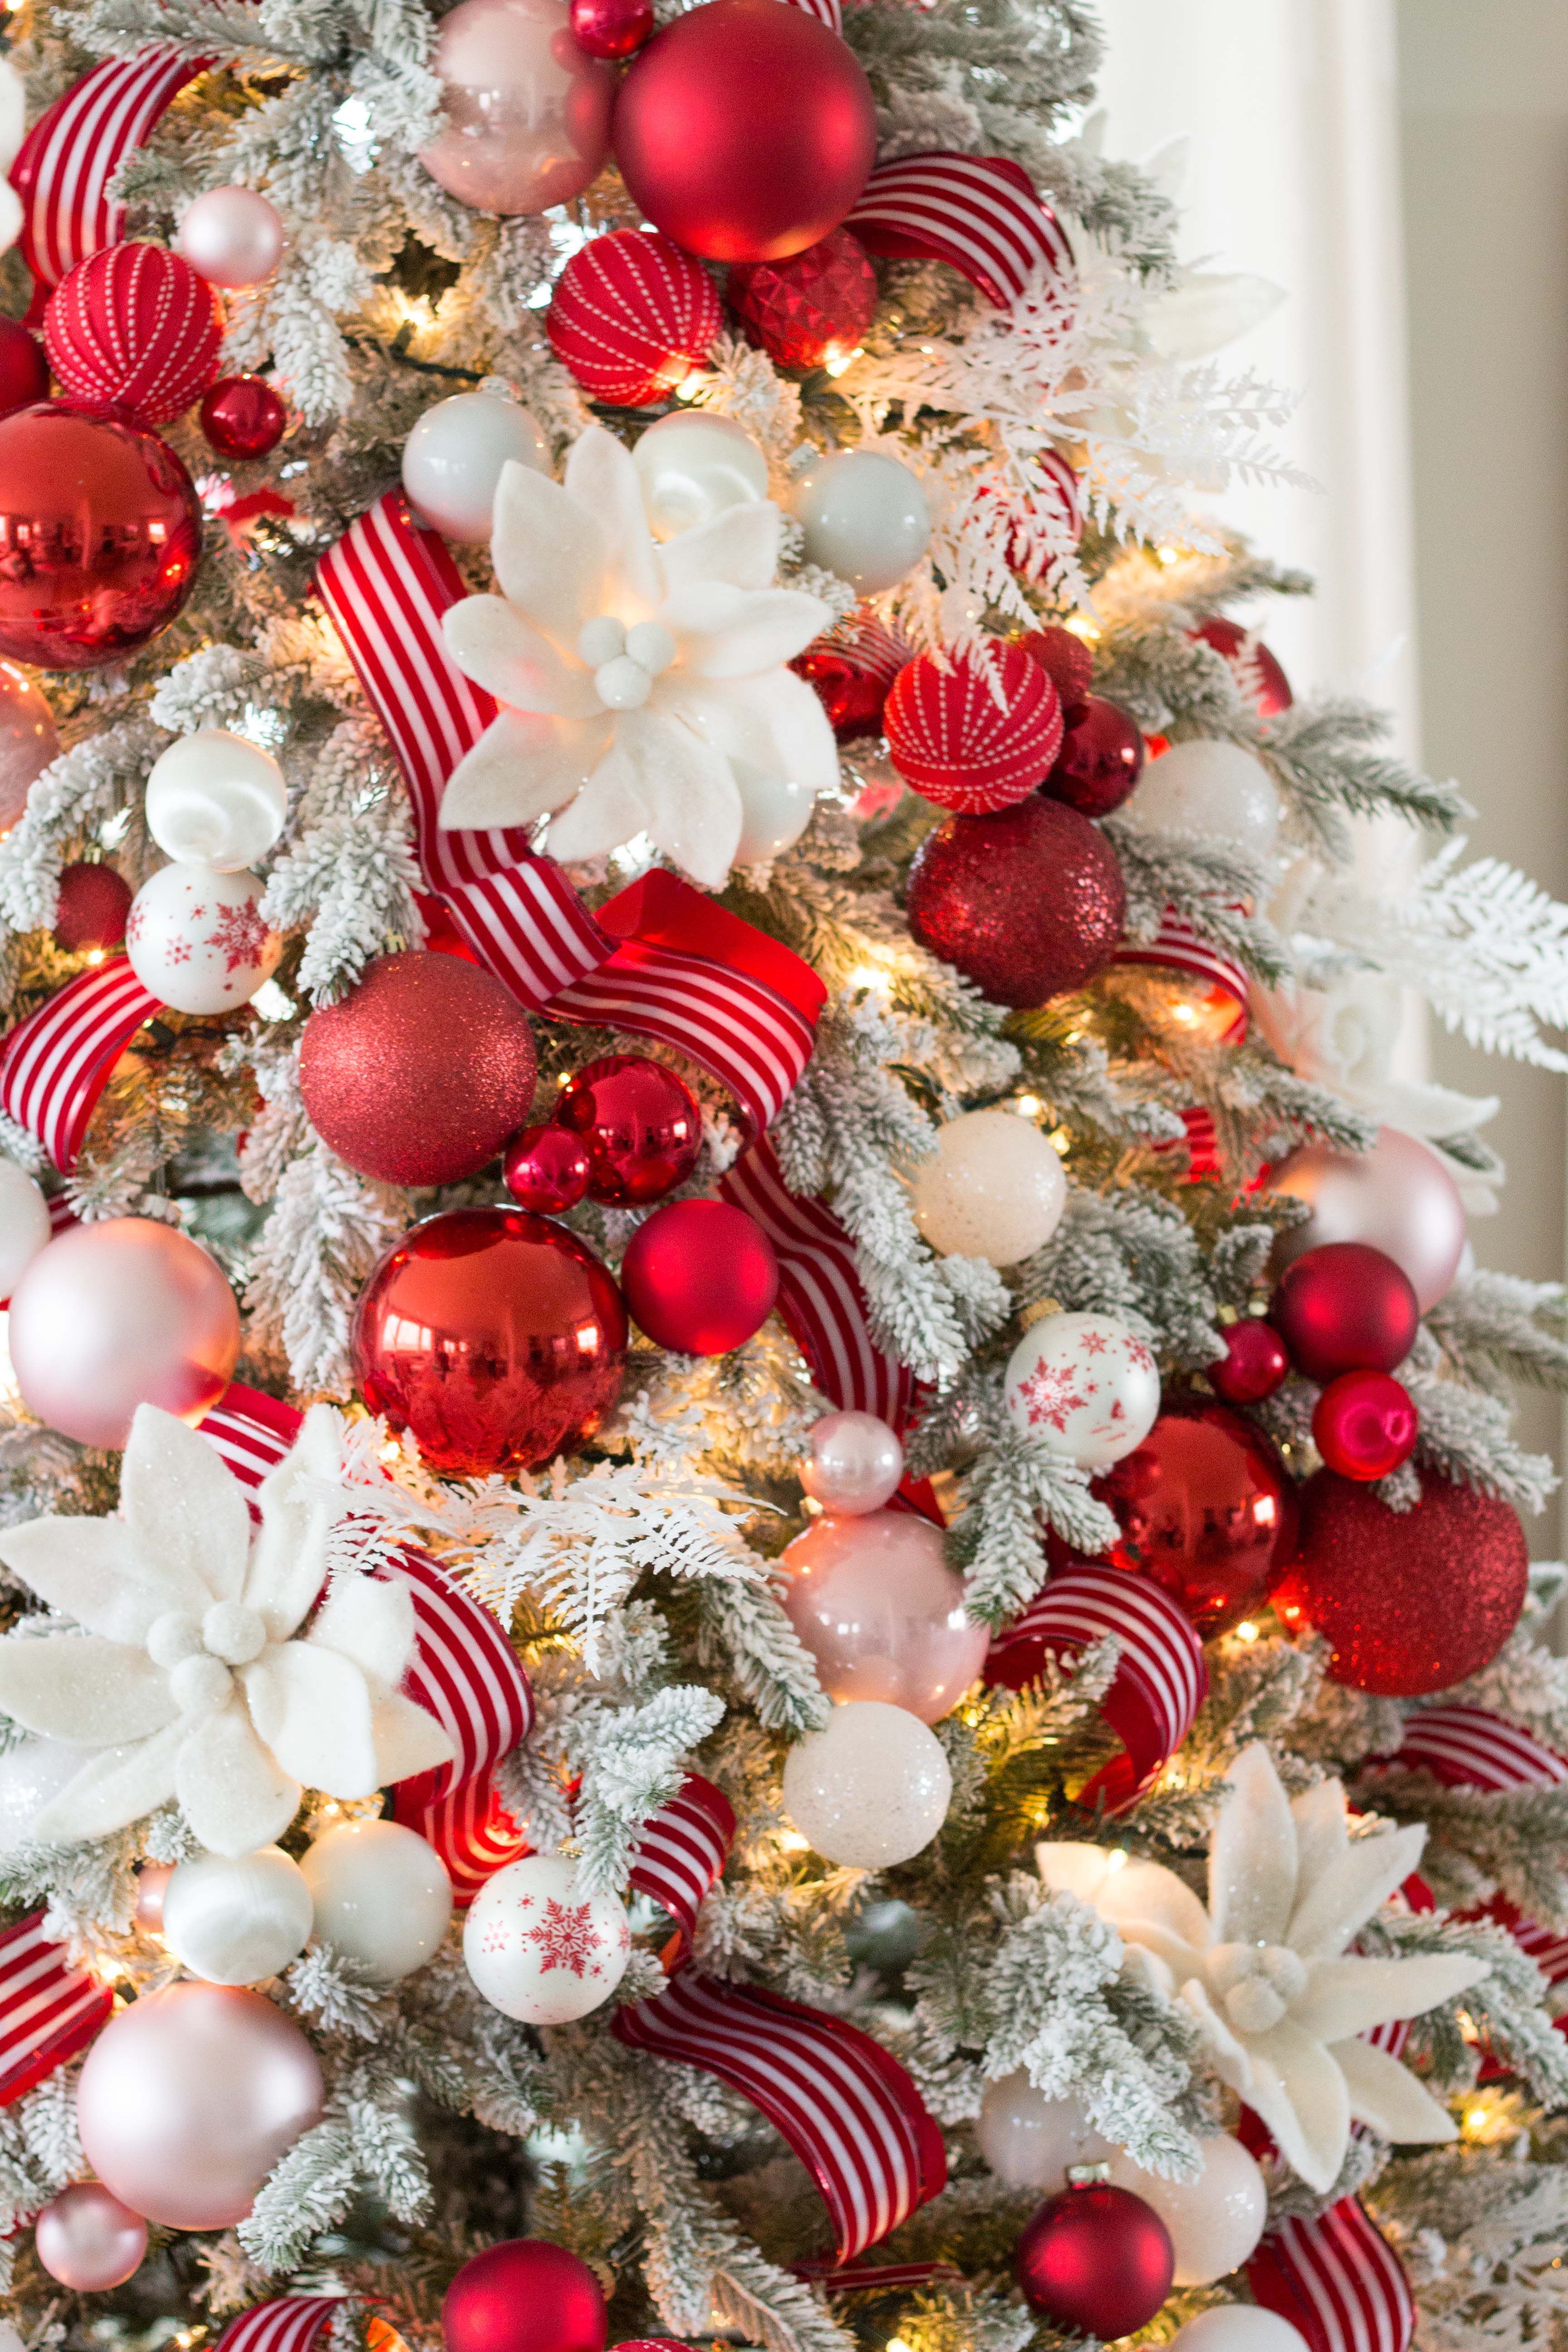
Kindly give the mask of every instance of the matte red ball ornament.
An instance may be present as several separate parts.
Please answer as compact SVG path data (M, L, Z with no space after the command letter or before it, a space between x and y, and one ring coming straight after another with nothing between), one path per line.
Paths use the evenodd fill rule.
M879 298L878 279L866 250L849 230L840 227L803 251L780 260L735 265L729 273L727 297L751 343L766 351L778 365L807 372L850 358L875 317Z
M219 454L237 461L254 460L269 453L280 442L288 423L288 408L271 386L256 375L244 375L221 379L204 396L198 414L201 428L210 446Z
M53 934L56 944L68 952L98 951L104 954L123 945L132 895L129 885L115 867L100 862L79 861L66 866L61 873L57 913Z
M880 622L868 607L861 606L826 634L814 640L788 667L811 684L828 718L837 741L845 743L882 733L885 705L893 682L910 657L910 647Z
M1391 1257L1363 1243L1324 1244L1291 1262L1280 1277L1269 1304L1268 1319L1281 1337L1295 1368L1321 1384L1356 1369L1389 1372L1407 1356L1419 1327L1419 1304L1408 1277Z
M588 1155L590 1197L609 1206L640 1205L662 1199L689 1175L702 1148L701 1113L695 1097L676 1072L645 1055L625 1054L605 1056L580 1069L563 1091L554 1114L556 1121L582 1142Z
M1093 674L1093 656L1088 645L1076 633L1053 624L1031 632L1018 641L1022 648L1045 668L1056 686L1065 714L1069 717L1075 706L1086 699L1090 691Z
M67 395L77 400L117 404L143 425L156 425L176 418L211 385L216 374L223 332L223 312L216 291L180 255L149 244L127 241L93 253L68 271L47 300L43 331L49 361Z
M724 1202L703 1199L672 1202L655 1212L635 1233L623 1259L621 1279L626 1304L634 1320L657 1345L678 1352L704 1356L723 1354L740 1346L758 1330L775 1303L780 1272L773 1244L760 1225L744 1212Z
M876 151L875 108L868 80L849 46L816 16L775 0L713 0L667 25L637 57L617 96L612 145L631 196L649 220L684 247L709 259L745 263L783 259L820 241L846 219L868 178Z
M1016 2273L1029 2306L1061 2328L1106 2341L1133 2333L1154 2316L1171 2291L1175 2260L1172 2235L1153 2208L1134 2193L1104 2181L1067 2189L1040 2206L1020 2234L1016 2252Z
M18 320L0 318L0 416L48 398L51 374L45 352L37 337Z
M1327 1467L1352 1480L1371 1481L1384 1477L1408 1459L1415 1447L1420 1420L1408 1391L1387 1373L1358 1370L1339 1376L1323 1389L1312 1413L1313 1440Z
M1042 790L1093 819L1110 814L1129 796L1142 774L1145 755L1144 739L1136 720L1120 705L1107 698L1089 696L1067 716L1060 750Z
M527 1015L508 989L487 971L455 958L417 950L374 960L357 986L340 1003L313 1012L306 1024L300 1056L300 1081L305 1107L317 1133L353 1169L380 1181L416 1187L450 1182L473 1175L499 1154L531 1108L537 1065Z
M904 781L934 803L965 815L990 814L1019 802L1035 790L1051 768L1062 743L1063 719L1055 687L1042 667L1014 645L997 644L989 660L949 653L945 667L930 656L917 656L899 673L889 694L883 717L890 758Z
M634 55L650 37L656 22L651 0L571 0L570 27L578 47L590 58L618 62Z
M1269 1323L1258 1317L1247 1317L1227 1327L1220 1333L1227 1350L1223 1360L1205 1367L1205 1376L1221 1398L1238 1406L1259 1402L1276 1392L1289 1374L1289 1361L1281 1339Z
M542 1215L558 1215L586 1199L592 1163L584 1139L551 1121L524 1128L508 1142L503 1158L503 1180L518 1205Z
M440 2321L447 2352L604 2352L608 2329L604 2297L593 2271L569 2251L543 2239L521 2239L494 2243L461 2267L444 2298Z
M383 1255L360 1299L352 1339L356 1381L369 1408L417 1439L425 1463L437 1469L468 1476L538 1466L595 1432L619 1395L626 1340L626 1315L613 1277L584 1244L563 1227L519 1209L486 1208L449 1212L420 1223Z
M1296 1488L1273 1443L1249 1422L1223 1404L1194 1402L1162 1414L1140 1446L1095 1480L1094 1491L1114 1512L1122 1534L1108 1556L1114 1565L1148 1576L1169 1594L1205 1637L1235 1625L1259 1606L1295 1549Z
M555 355L591 399L634 407L661 404L706 360L722 328L722 310L715 286L698 262L663 235L624 229L592 239L570 258L555 288L544 324Z
M194 583L203 542L200 502L186 469L167 445L118 413L47 401L0 419L0 656L47 669L82 672L117 663L155 637L181 610Z
M1340 1682L1383 1696L1418 1696L1449 1687L1480 1670L1499 1651L1519 1621L1528 1585L1528 1548L1519 1517L1507 1504L1423 1472L1421 1500L1409 1511L1394 1511L1370 1486L1323 1469L1302 1487L1298 1556L1272 1597L1276 1612L1290 1628L1311 1627L1331 1645L1330 1673Z
M969 977L993 1001L1016 1007L1036 1006L1084 984L1107 965L1123 933L1126 899L1121 869L1111 846L1090 822L1062 803L1034 794L1014 807L986 816L952 815L926 837L910 866L906 900L906 918L915 940Z
M1294 698L1284 670L1273 653L1252 633L1235 621L1223 616L1214 616L1200 624L1191 634L1224 656L1235 673L1241 690L1253 699L1261 717L1272 718L1291 706Z

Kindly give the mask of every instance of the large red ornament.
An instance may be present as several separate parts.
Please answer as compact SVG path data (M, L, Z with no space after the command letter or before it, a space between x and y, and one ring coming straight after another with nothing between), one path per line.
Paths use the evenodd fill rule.
M1018 641L1022 648L1045 668L1056 685L1066 719L1069 720L1075 707L1089 698L1093 676L1093 656L1088 645L1076 633L1053 624L1029 633Z
M890 759L906 782L936 804L966 815L994 813L1026 798L1049 772L1062 743L1063 721L1059 700L1047 672L1016 646L996 644L989 662L950 653L944 667L930 656L917 656L899 673L888 696L884 719Z
M1411 1456L1419 1433L1419 1416L1407 1391L1388 1374L1371 1370L1354 1370L1339 1376L1321 1391L1312 1415L1312 1437L1327 1467L1352 1480L1371 1481L1385 1476Z
M1236 675L1240 690L1251 696L1261 717L1272 718L1291 706L1294 698L1284 670L1273 653L1253 634L1233 620L1215 615L1199 625L1191 634L1224 656Z
M621 230L593 239L571 257L557 284L544 321L553 352L589 397L625 407L662 404L708 356L723 325L719 292L700 266L667 237L652 232Z
M56 944L68 952L108 952L124 944L127 919L132 900L132 889L116 867L99 862L80 861L66 866L60 876L58 907L53 934Z
M1066 2189L1039 2207L1020 2235L1016 2251L1016 2273L1030 2307L1064 2330L1111 2340L1137 2331L1154 2316L1172 2290L1175 2252L1169 2231L1153 2209L1135 2193L1104 2181Z
M253 460L271 452L282 438L288 421L288 408L273 388L258 376L245 375L225 378L212 386L202 401L197 416L204 435L216 452L235 460Z
M441 2324L447 2352L603 2352L608 2329L604 2297L593 2271L569 2251L543 2239L523 2239L496 2242L463 2265L448 2289L442 2306Z
M1323 1244L1293 1261L1280 1276L1269 1304L1268 1319L1279 1334L1297 1370L1320 1384L1355 1369L1389 1372L1408 1355L1419 1325L1419 1306L1409 1278L1393 1259L1364 1243Z
M676 1072L644 1055L619 1053L585 1065L563 1090L554 1115L558 1123L583 1142L590 1158L589 1195L607 1206L642 1205L663 1198L690 1173L701 1149L701 1109L690 1090Z
M1260 1402L1276 1392L1289 1374L1289 1363L1282 1340L1269 1324L1258 1317L1247 1317L1226 1328L1221 1335L1227 1351L1223 1360L1205 1367L1205 1376L1219 1396L1230 1403L1241 1405Z
M37 337L17 320L0 318L0 416L48 398L51 374L44 351Z
M374 960L348 997L311 1013L306 1024L300 1056L300 1090L312 1125L333 1150L360 1172L387 1182L417 1186L452 1182L474 1174L498 1155L531 1108L537 1064L527 1016L505 985L477 965L437 953L408 951Z
M625 1361L627 1323L615 1281L588 1248L565 1228L520 1209L484 1208L447 1212L416 1226L382 1256L359 1302L352 1340L356 1380L368 1407L415 1435L426 1465L467 1476L540 1465L593 1433L617 1399Z
M906 901L908 926L918 942L963 972L993 1001L1026 1008L1083 985L1108 964L1124 929L1125 898L1121 869L1111 846L1091 823L1063 804L1035 794L1014 807L988 816L952 816L925 838L910 866Z
M1093 1491L1114 1511L1121 1536L1107 1556L1115 1566L1149 1576L1172 1597L1205 1637L1229 1628L1263 1604L1268 1588L1294 1553L1297 1517L1296 1488L1272 1442L1244 1417L1221 1404L1193 1402L1162 1414L1140 1446L1095 1479Z
M47 401L0 419L0 655L54 671L86 671L116 663L146 644L175 617L191 592L201 553L202 511L194 486L179 458L158 437L112 412Z
M681 1353L707 1356L729 1352L752 1336L772 1310L778 1290L779 1270L772 1243L760 1225L744 1212L724 1202L701 1199L673 1202L655 1212L635 1233L623 1259L621 1276L626 1303L635 1321L657 1345Z
M557 1216L587 1198L592 1162L584 1139L552 1122L525 1127L508 1142L503 1160L503 1180L520 1206L543 1215Z
M850 358L875 316L879 294L876 274L866 250L848 229L837 228L817 243L782 260L736 265L728 274L727 299L742 321L748 341L764 350L780 366L806 372Z
M909 646L880 622L868 607L861 606L811 645L788 666L812 685L841 744L882 733L884 709L893 682L910 657Z
M783 259L822 240L847 216L869 175L876 151L875 108L868 79L849 47L816 16L776 0L713 0L667 25L636 58L617 96L612 145L631 196L650 221L687 249L710 259L743 263Z
M1421 1500L1408 1512L1392 1510L1371 1487L1323 1469L1302 1487L1298 1556L1272 1597L1276 1612L1291 1629L1310 1626L1331 1645L1331 1675L1341 1683L1384 1696L1418 1696L1449 1687L1476 1673L1496 1654L1518 1622L1528 1590L1528 1548L1518 1516L1506 1503L1423 1473Z
M571 0L570 27L578 47L590 58L616 62L633 56L652 35L655 20L652 0Z
M180 255L149 244L129 241L93 253L68 271L47 300L43 331L49 361L67 395L79 401L118 404L140 424L156 426L179 415L211 385L216 374L223 331L222 307L213 288Z
M1136 785L1144 764L1145 742L1136 720L1120 705L1106 698L1090 696L1068 714L1058 756L1044 784L1043 791L1091 818L1102 817L1118 808Z

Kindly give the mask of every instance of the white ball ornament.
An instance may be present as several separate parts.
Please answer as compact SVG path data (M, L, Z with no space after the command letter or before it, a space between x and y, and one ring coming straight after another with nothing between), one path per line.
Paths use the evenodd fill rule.
M1154 1357L1142 1340L1112 1317L1065 1312L1042 1318L1026 1331L1008 1361L1005 1376L1005 1397L1009 1417L1020 1434L1040 1440L1052 1454L1091 1469L1104 1469L1133 1451L1148 1433L1160 1412L1161 1386Z
M1310 2352L1306 2337L1290 2322L1259 2305L1232 2304L1213 2306L1187 2322L1171 2341L1166 2352Z
M504 466L510 461L548 475L552 472L550 445L530 410L500 393L480 390L454 395L437 403L416 423L404 447L402 485L418 518L450 540L466 544L488 544L491 536L495 497Z
M896 1491L903 1475L904 1456L901 1443L890 1425L868 1412L848 1410L828 1412L813 1424L809 1436L809 1451L800 1468L804 1491L825 1508L841 1515L862 1515L881 1510Z
M804 530L806 559L845 580L863 595L888 590L906 576L923 553L930 539L931 515L921 483L908 467L881 452L847 451L821 457L799 478L791 499L792 511Z
M574 1862L561 1856L533 1855L509 1865L486 1881L467 1916L463 1943L465 1966L479 1992L505 2015L533 2025L558 2025L574 2021L602 2005L624 1975L632 1945L625 1906L615 1895L584 1894Z
M13 1160L0 1157L0 1302L7 1300L23 1273L52 1238L47 1199L36 1181Z
M263 885L250 871L223 872L183 862L167 866L151 877L134 898L127 921L126 944L131 967L147 991L175 1009L194 1015L228 1012L250 1001L277 967L283 942L258 911Z
M1240 2141L1225 2134L1200 2139L1203 2170L1193 2181L1170 2180L1147 2173L1120 2148L1109 2158L1111 2182L1142 2197L1164 2221L1175 2249L1174 2285L1205 2285L1235 2273L1257 2249L1268 2219L1268 2191L1259 2166Z
M1113 2144L1089 2123L1076 2096L1051 2098L1032 2084L1023 2069L987 2085L975 2129L981 2151L991 2170L1010 2188L1036 2189L1047 2198L1067 2189L1068 2167L1103 2164L1116 2152Z
M1056 1231L1065 1208L1067 1186L1059 1155L1034 1120L996 1108L960 1114L939 1129L935 1152L918 1166L913 1181L913 1210L921 1234L938 1253L979 1257L998 1267L1017 1264L1045 1245Z
M660 418L641 436L633 452L647 520L656 539L662 541L710 521L734 506L765 500L768 486L767 460L756 441L735 421L698 410L683 410Z
M741 797L742 826L733 863L737 867L757 865L775 857L799 839L809 822L816 801L815 787L792 777L771 774L750 761L731 756L730 762Z
M314 1905L300 1867L275 1845L239 1857L209 1854L177 1865L162 1894L162 1931L172 1953L192 1975L219 1985L249 1986L279 1973L303 1950L311 1932Z
M1202 739L1179 742L1146 766L1139 783L1118 812L1118 821L1140 832L1188 832L1229 844L1258 858L1268 858L1275 845L1281 811L1277 789L1261 761L1239 746L1222 740Z
M452 1888L441 1860L428 1842L403 1825L377 1819L345 1822L317 1837L303 1857L302 1873L313 1904L317 1936L362 1967L374 1983L385 1984L403 1979L429 1960L443 1941L453 1908Z
M171 859L230 873L248 867L268 852L280 836L287 817L288 790L279 763L250 740L221 729L202 729L178 739L162 754L149 773L145 793L146 820L152 837Z
M29 1738L0 1755L0 1854L11 1853L32 1843L32 1824L44 1806L72 1780L87 1760L89 1750L50 1738Z
M175 242L176 251L208 282L229 289L258 286L274 273L281 257L285 243L283 223L274 205L258 192L240 186L226 186L206 192L193 202L182 218Z
M839 1865L877 1869L906 1861L927 1847L943 1824L952 1793L951 1772L941 1744L927 1725L908 1710L878 1699L837 1705L822 1730L809 1734L790 1750L782 1782L785 1809L795 1828L823 1858Z

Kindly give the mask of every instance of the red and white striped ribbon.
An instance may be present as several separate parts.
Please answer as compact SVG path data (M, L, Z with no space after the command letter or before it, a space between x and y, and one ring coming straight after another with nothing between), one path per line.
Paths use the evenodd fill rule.
M107 59L84 76L48 108L28 133L8 174L24 208L19 243L43 297L82 258L120 241L125 208L109 191L122 157L144 142L176 93L205 68L205 60L192 60L172 47L154 47L126 59Z
M486 1771L431 1799L424 1784L435 1776L419 1776L394 1789L393 1819L424 1837L441 1855L452 1886L455 1907L466 1911L490 1875L532 1851L523 1832L496 1791L492 1773Z
M161 1009L161 1001L143 989L125 958L120 957L83 972L63 987L0 1041L0 1101L7 1114L35 1136L58 1169L66 1173L75 1165L97 1102L119 1057L142 1025Z
M960 2281L964 2273L954 2264L944 2260L877 2265L858 2263L839 2270L826 2263L802 2263L790 2265L793 2274L821 2288L826 2294L836 2295L860 2293L886 2294L943 2280Z
M687 1969L654 2000L626 2005L616 2011L611 2030L625 2045L708 2072L739 2091L769 2119L813 2175L831 2217L840 2264L879 2240L946 2184L945 2151L941 2132L902 2066L872 2038L847 2022L755 1987L721 1983Z
M1444 1785L1495 1791L1568 1784L1568 1763L1528 1733L1490 1710L1461 1702L1419 1709L1406 1719L1401 1747L1393 1761L1408 1769L1426 1769Z
M845 224L869 250L884 256L942 260L961 271L997 307L1008 307L1041 269L1068 281L1076 274L1070 243L1023 167L1008 159L931 150L877 165Z
M735 1833L735 1815L725 1794L701 1774L689 1773L674 1797L651 1816L642 1831L629 1874L630 1884L657 1902L676 1922L686 1943L691 1940L700 1906L723 1871Z
M1287 2220L1265 2237L1245 2268L1256 2302L1298 2327L1312 2352L1407 2352L1415 2330L1415 2309L1408 2281L1398 2258L1354 2196L1341 2200L1314 2221Z
M70 1962L62 1943L43 1935L44 1912L38 1911L0 1933L0 2108L10 2105L89 2044L113 2010L113 1992L81 1965Z
M327 2320L345 2299L339 2295L294 2295L275 2297L251 2307L228 2324L213 2347L213 2352L309 2352Z
M842 10L838 0L786 0L786 4L798 7L804 13L816 18L841 36L843 28Z
M1147 942L1121 941L1111 959L1119 966L1161 967L1183 971L1229 995L1239 1009L1239 1019L1230 1036L1237 1038L1246 1032L1248 982L1240 967L1198 931L1190 922L1167 906L1153 940Z

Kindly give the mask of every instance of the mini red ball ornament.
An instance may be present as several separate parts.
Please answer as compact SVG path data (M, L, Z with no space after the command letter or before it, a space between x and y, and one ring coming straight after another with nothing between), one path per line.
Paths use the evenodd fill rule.
M556 286L544 323L554 354L591 399L634 408L663 403L706 360L722 328L722 310L715 286L699 264L668 238L655 232L624 230L594 238L571 257Z
M1033 1007L1083 985L1108 964L1124 929L1125 897L1121 868L1111 846L1090 822L1062 803L1034 794L1014 807L986 816L952 815L926 837L911 863L905 905L909 929L918 942L966 974L992 1001L1016 1007Z
M1408 1277L1391 1257L1363 1243L1333 1243L1309 1251L1284 1270L1269 1303L1268 1318L1280 1336L1296 1369L1320 1384L1357 1369L1389 1372L1408 1355L1419 1325L1419 1304Z
M882 733L884 709L893 682L910 657L910 647L880 622L868 607L861 606L831 631L814 640L788 667L812 685L841 744Z
M755 1219L729 1202L704 1199L672 1202L655 1212L634 1234L622 1263L621 1278L626 1303L634 1320L657 1346L685 1354L710 1356L730 1352L752 1336L770 1314L778 1293L779 1269L773 1244Z
M1294 1551L1297 1517L1295 1486L1268 1435L1223 1404L1194 1402L1163 1413L1140 1445L1095 1480L1094 1491L1114 1512L1122 1533L1107 1556L1116 1566L1148 1576L1172 1597L1204 1637L1226 1630L1258 1608Z
M1219 1396L1232 1404L1244 1405L1261 1402L1277 1392L1289 1374L1289 1361L1281 1339L1270 1325L1261 1318L1247 1317L1227 1327L1221 1333L1226 1350L1224 1360L1205 1367L1205 1376Z
M1507 1503L1423 1473L1421 1499L1409 1511L1394 1511L1370 1486L1324 1469L1302 1487L1298 1556L1272 1596L1275 1611L1290 1628L1311 1627L1331 1644L1330 1673L1340 1683L1383 1696L1415 1697L1449 1687L1480 1670L1499 1651L1519 1621L1528 1587L1528 1547L1518 1516Z
M123 945L132 894L127 882L115 867L98 862L80 861L68 866L62 870L53 937L57 945L68 952L97 951L104 954Z
M604 2352L608 2328L604 2297L593 2270L567 2250L542 2239L520 2239L495 2243L463 2265L447 2291L442 2305L441 2322L447 2352Z
M741 320L748 341L767 352L779 366L805 372L849 359L875 317L879 298L877 274L864 247L849 230L840 227L803 251L780 260L735 265L729 273L727 299Z
M944 666L930 656L917 656L899 673L888 696L884 719L890 759L905 782L934 803L965 815L990 814L1017 803L1035 791L1058 757L1064 724L1057 691L1045 669L1016 646L998 643L988 659L950 653Z
M661 1199L689 1174L702 1146L701 1111L695 1097L676 1072L646 1056L626 1054L607 1055L583 1067L562 1092L555 1112L556 1122L580 1141L589 1156L589 1196L606 1205L641 1205Z
M310 1014L300 1055L300 1081L306 1109L320 1136L353 1168L382 1181L415 1186L451 1182L474 1174L497 1156L531 1108L537 1066L529 1019L509 990L489 971L455 957L409 950L374 960L348 997Z
M507 1144L503 1159L503 1180L518 1205L542 1215L556 1216L587 1198L592 1162L584 1139L551 1121L524 1128Z
M590 58L616 62L633 56L650 37L656 22L651 0L571 0L570 28L578 47Z
M1312 1414L1312 1437L1326 1465L1347 1479L1374 1481L1390 1474L1413 1454L1419 1432L1419 1416L1407 1391L1387 1373L1357 1370L1339 1376L1323 1388Z
M779 260L820 242L843 222L865 186L876 154L876 120L871 87L851 48L818 17L772 0L713 0L667 25L637 57L617 96L612 145L632 199L654 225L691 252L714 260L745 263Z
M274 390L260 376L246 375L226 378L214 384L202 400L198 416L203 434L216 453L237 461L254 460L269 453L280 442L288 423L288 408Z
M1291 706L1294 698L1286 674L1274 654L1252 633L1232 619L1215 615L1199 625L1191 634L1223 656L1235 673L1239 688L1252 698L1260 716L1270 719Z
M1016 2252L1016 2273L1029 2306L1061 2328L1103 2340L1118 2338L1142 2328L1154 2316L1171 2291L1175 2262L1173 2243L1163 2221L1142 2197L1106 2181L1065 2189L1040 2207L1020 2234Z
M43 331L49 361L66 394L76 400L116 404L143 425L157 425L177 417L211 385L216 374L223 331L223 310L215 291L181 256L150 244L126 241L94 253L68 271L47 301Z
M1093 657L1090 648L1076 633L1058 625L1050 625L1030 633L1018 641L1022 648L1046 669L1056 686L1066 717L1069 718L1076 706L1086 700L1090 691L1093 674Z
M37 337L18 320L0 318L0 415L8 415L17 409L47 399L50 388L49 366L43 349Z
M1120 705L1106 698L1090 696L1068 714L1058 758L1043 785L1044 792L1093 819L1110 814L1131 794L1142 773L1145 757L1144 739L1135 719Z

